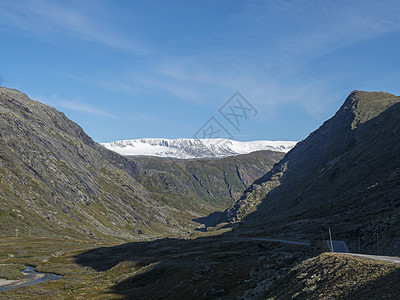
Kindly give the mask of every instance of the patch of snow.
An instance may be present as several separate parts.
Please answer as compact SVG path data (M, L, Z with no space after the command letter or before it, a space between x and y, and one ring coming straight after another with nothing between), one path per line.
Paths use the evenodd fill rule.
M144 139L124 140L108 143L101 143L104 147L125 156L148 156L165 157L182 159L205 158L216 158L249 153L262 150L268 150L282 152L288 152L295 146L297 142L291 141L270 141L262 140L258 141L242 142L225 139L175 139L153 138L142 138Z

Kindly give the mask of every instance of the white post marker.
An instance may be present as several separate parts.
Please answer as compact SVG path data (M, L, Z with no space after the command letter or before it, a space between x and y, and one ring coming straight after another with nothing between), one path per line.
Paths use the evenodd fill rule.
M333 243L332 239L331 230L329 226L329 232L331 247L331 252L334 252Z

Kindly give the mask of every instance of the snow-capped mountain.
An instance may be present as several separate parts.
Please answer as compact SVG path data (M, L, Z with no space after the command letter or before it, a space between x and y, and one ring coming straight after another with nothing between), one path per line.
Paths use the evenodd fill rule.
M296 142L290 141L270 141L262 140L258 141L242 142L225 139L174 139L152 138L142 138L144 139L125 140L108 143L102 143L103 146L124 156L138 156L142 155L183 159L221 157L243 154L261 150L267 150L283 152L287 152L295 146Z

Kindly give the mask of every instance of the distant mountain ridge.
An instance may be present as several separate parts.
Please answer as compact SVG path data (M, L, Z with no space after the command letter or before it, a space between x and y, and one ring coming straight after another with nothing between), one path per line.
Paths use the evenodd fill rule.
M242 154L246 154L257 151L266 150L281 152L288 152L295 146L297 142L291 141L270 141L262 140L258 141L242 142L225 139L188 139L184 138L180 139L148 138L141 138L143 139L124 140L107 143L101 143L104 147L125 156L149 156L164 157L182 159L207 158L218 158Z
M273 166L283 158L284 153L265 150L245 154L213 159L167 159L158 157L146 156L141 156L129 157L129 160L138 168L138 182L159 198L177 208L182 212L199 211L200 206L204 206L203 215L218 210L225 209L231 205L234 201L239 199L245 189L246 189L256 180L272 169Z

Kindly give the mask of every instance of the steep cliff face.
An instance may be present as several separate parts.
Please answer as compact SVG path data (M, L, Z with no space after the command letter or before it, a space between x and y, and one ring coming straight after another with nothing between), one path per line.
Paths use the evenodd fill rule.
M371 246L378 234L392 244L390 252L395 251L395 244L400 242L393 238L400 228L400 156L400 98L387 93L353 91L334 117L327 121L305 140L299 143L269 172L248 189L240 200L235 203L226 213L229 219L234 222L245 218L244 227L268 228L285 226L285 233L294 234L302 233L307 238L321 238L321 231L329 226L333 227L338 235L353 242L359 235L365 247Z
M156 199L136 181L138 171L135 164L95 143L78 125L71 121L62 113L53 108L29 99L26 95L15 90L0 88L0 208L0 233L5 234L15 234L16 228L22 234L29 232L33 235L90 235L100 238L106 236L129 238L144 234L151 235L179 230L185 224L185 220L174 217L171 209Z

